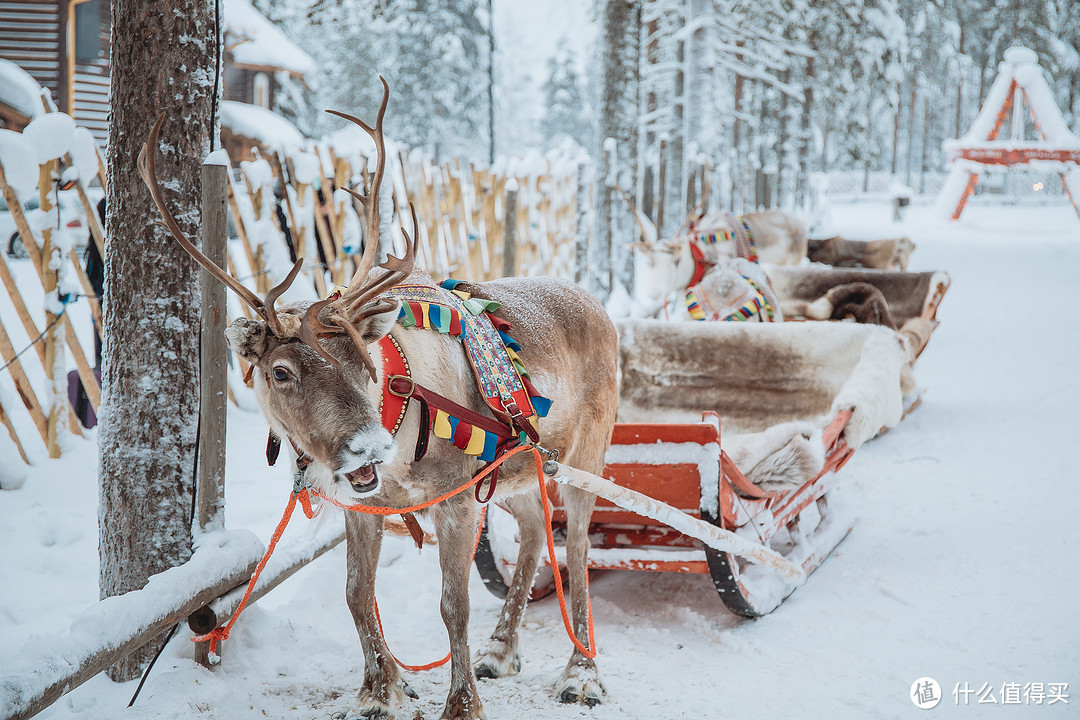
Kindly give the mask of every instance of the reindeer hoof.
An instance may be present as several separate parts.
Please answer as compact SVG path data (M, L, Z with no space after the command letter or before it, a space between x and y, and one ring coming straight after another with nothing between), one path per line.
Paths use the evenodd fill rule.
M517 674L521 668L520 656L516 649L508 649L502 643L492 642L486 650L478 654L473 664L474 673L477 678L498 678Z
M601 703L605 692L603 685L599 679L595 666L588 666L574 665L567 669L562 680L557 689L557 697L561 703L581 703L591 708Z
M487 720L483 709L482 704L474 688L470 689L465 689L453 694L448 698L440 720Z
M403 692L409 697L413 699L419 699L418 693L406 682L403 680L401 681Z

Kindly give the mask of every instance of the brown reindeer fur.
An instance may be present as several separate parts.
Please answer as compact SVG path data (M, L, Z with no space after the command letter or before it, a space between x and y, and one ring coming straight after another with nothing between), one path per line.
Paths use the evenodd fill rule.
M941 272L912 273L861 269L833 268L817 265L813 266L793 267L771 266L767 268L770 283L784 310L785 316L805 315L806 305L818 300L834 288L855 283L868 283L881 291L895 324L901 325L910 318L921 316L940 284L948 285L948 274Z
M778 423L813 418L826 414L835 395L857 357L862 341L859 326L835 323L674 323L646 320L623 320L618 323L620 342L620 383L619 422L699 422L703 409L719 412L725 432L758 432Z
M859 282L838 286L829 290L822 299L811 304L812 308L820 304L826 304L832 308L827 317L819 319L842 320L851 317L858 323L879 324L895 330L896 325L893 319L887 302L879 289L869 283Z
M808 240L807 257L813 262L839 267L851 267L906 271L910 257L916 246L908 237L864 241L847 240L839 236L834 236L826 239Z
M426 458L413 463L413 450L419 431L419 406L413 402L395 439L382 431L378 412L381 383L370 383L356 347L343 335L329 337L323 345L343 363L335 368L302 342L274 338L263 322L238 320L227 333L233 348L255 364L255 392L275 432L292 440L316 461L306 472L317 489L342 501L401 508L434 498L462 484L482 467L481 462L433 435ZM523 348L519 354L540 393L554 400L549 416L539 423L544 447L558 448L565 463L600 474L617 410L617 337L608 315L589 293L566 281L512 278L475 286L483 296L503 303L497 314L513 324L512 336ZM424 510L436 529L443 590L441 608L451 644L450 687L442 717L476 719L484 716L473 673L490 677L514 673L519 666L518 630L543 542L543 518L532 457L524 455L507 461L499 471L497 497L505 501L519 524L521 542L517 568L496 629L473 663L467 637L469 614L468 584L478 509L471 490ZM346 511L347 551L347 599L359 634L365 660L363 682L354 711L362 716L387 715L411 693L390 655L374 615L374 583L384 523L380 516ZM477 412L487 413L459 340L426 329L404 329L394 323L398 308L366 320L359 328L369 343L390 331L406 355L415 381ZM588 545L587 530L595 498L574 488L560 490L568 513L567 555L572 622L577 636L587 642L586 566ZM603 695L595 664L575 649L555 690L560 700L596 704ZM376 464L380 484L375 492L359 497L343 473L368 463ZM282 321L302 314L307 305L297 304L278 309ZM378 344L367 345L381 376ZM414 273L406 283L431 283L426 274ZM281 367L289 371L290 380L280 383L273 373Z

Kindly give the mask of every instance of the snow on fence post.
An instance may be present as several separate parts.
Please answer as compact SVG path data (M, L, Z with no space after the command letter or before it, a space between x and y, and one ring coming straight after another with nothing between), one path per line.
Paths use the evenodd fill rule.
M197 470L198 531L204 532L224 529L224 488L226 420L227 351L224 333L226 321L226 290L224 285L203 269L200 278L202 300L200 339L200 409ZM209 155L201 168L202 182L201 244L203 253L221 268L225 265L227 227L226 204L228 161L222 150Z
M41 232L42 243L41 250L42 263L39 269L45 297L45 368L48 387L46 393L48 414L47 419L48 436L47 447L50 458L59 458L61 454L58 437L62 414L67 405L64 347L66 327L57 322L64 311L62 306L58 307L53 294L57 292L58 282L57 269L51 260L54 248L54 241L51 227L42 227ZM39 179L38 183L40 210L46 215L59 211L54 192L56 185L54 179L58 174L58 160L53 158L39 165ZM35 243L35 238L24 238L24 245Z
M578 164L575 199L576 203L575 214L575 250L574 279L576 283L580 283L587 278L588 266L589 216L590 203L589 188L586 176L587 165L583 162Z
M513 277L516 273L517 214L518 196L518 184L516 179L512 177L505 182L503 237L502 270L503 277Z

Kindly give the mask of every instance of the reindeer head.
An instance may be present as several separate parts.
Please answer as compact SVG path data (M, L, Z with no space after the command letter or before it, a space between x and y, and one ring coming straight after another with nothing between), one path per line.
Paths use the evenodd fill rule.
M184 234L166 205L156 176L155 155L164 116L159 118L139 156L139 170L171 234L182 247L211 274L234 291L259 315L257 319L237 318L225 332L231 348L252 364L256 396L275 433L289 437L295 446L332 472L337 481L347 481L354 493L364 497L378 491L381 482L375 466L391 461L395 450L394 438L381 425L377 390L371 386L378 376L368 346L387 334L397 318L399 302L379 296L411 273L415 257L415 241L403 230L406 250L403 258L390 256L373 272L379 234L378 194L386 164L382 125L389 97L389 87L383 79L384 93L374 128L354 117L330 111L361 126L375 141L378 158L369 196L348 190L366 207L368 245L347 290L319 302L275 307L276 299L290 286L304 263L299 257L286 279L268 292L264 301L205 256ZM417 219L413 209L413 238L417 238Z
M628 206L638 225L642 240L628 245L633 252L635 300L650 311L658 309L673 290L685 288L693 276L695 265L690 249L689 240L685 232L698 216L707 196L707 189L698 205L691 212L673 238L660 240L658 230L653 222L641 211L620 186L619 191Z

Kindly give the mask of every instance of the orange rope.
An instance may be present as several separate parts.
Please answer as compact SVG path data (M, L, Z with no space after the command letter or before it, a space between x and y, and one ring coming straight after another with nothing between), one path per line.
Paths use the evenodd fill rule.
M555 581L555 588L565 629L569 638L578 650L587 658L591 659L596 657L591 599L588 592L588 568L585 574L585 584L587 607L589 648L584 646L574 631L570 621L565 600L562 581L556 556L552 528L552 514L547 492L546 483L539 451L533 448L545 520L546 539L550 561Z
M555 580L555 587L566 632L577 649L587 658L594 658L597 652L584 646L573 630L566 605L561 577L555 552L551 514L540 452L534 446L520 446L509 451L463 485L430 501L405 508L393 508L360 504L346 505L309 488L291 494L283 516L269 542L266 553L252 574L242 600L227 623L204 635L193 637L194 642L210 642L210 653L216 652L218 642L228 639L230 631L248 602L259 577L265 567L290 520L298 500L305 514L309 519L313 516L309 492L341 509L383 516L419 511L461 493L482 480L510 457L524 451L531 451L536 465L537 476L545 517L547 546ZM451 658L449 653L441 660L418 666L407 665L394 657L395 662L404 669L414 671L423 671L444 665ZM588 604L588 638L590 647L595 647L591 601L588 595L588 574L586 571L586 596ZM475 555L483 524L482 512L473 549ZM376 602L375 612L380 631L385 637Z
M390 650L390 655L399 666L406 670L416 672L430 670L444 665L451 659L451 652L448 651L445 657L440 660L421 665L409 665L403 662ZM474 541L473 556L474 557L482 533L486 511L486 507L482 507L476 534ZM386 635L381 620L378 607L377 599L374 600L374 611L379 628L385 643Z
M257 566L250 579L243 597L236 610L226 624L215 629L204 635L194 637L192 641L199 642L210 641L209 651L215 654L218 642L228 639L232 627L235 623L249 600L259 576L265 567L290 520L298 498L298 494L292 493L284 514L273 534L268 545L267 550L262 559Z

